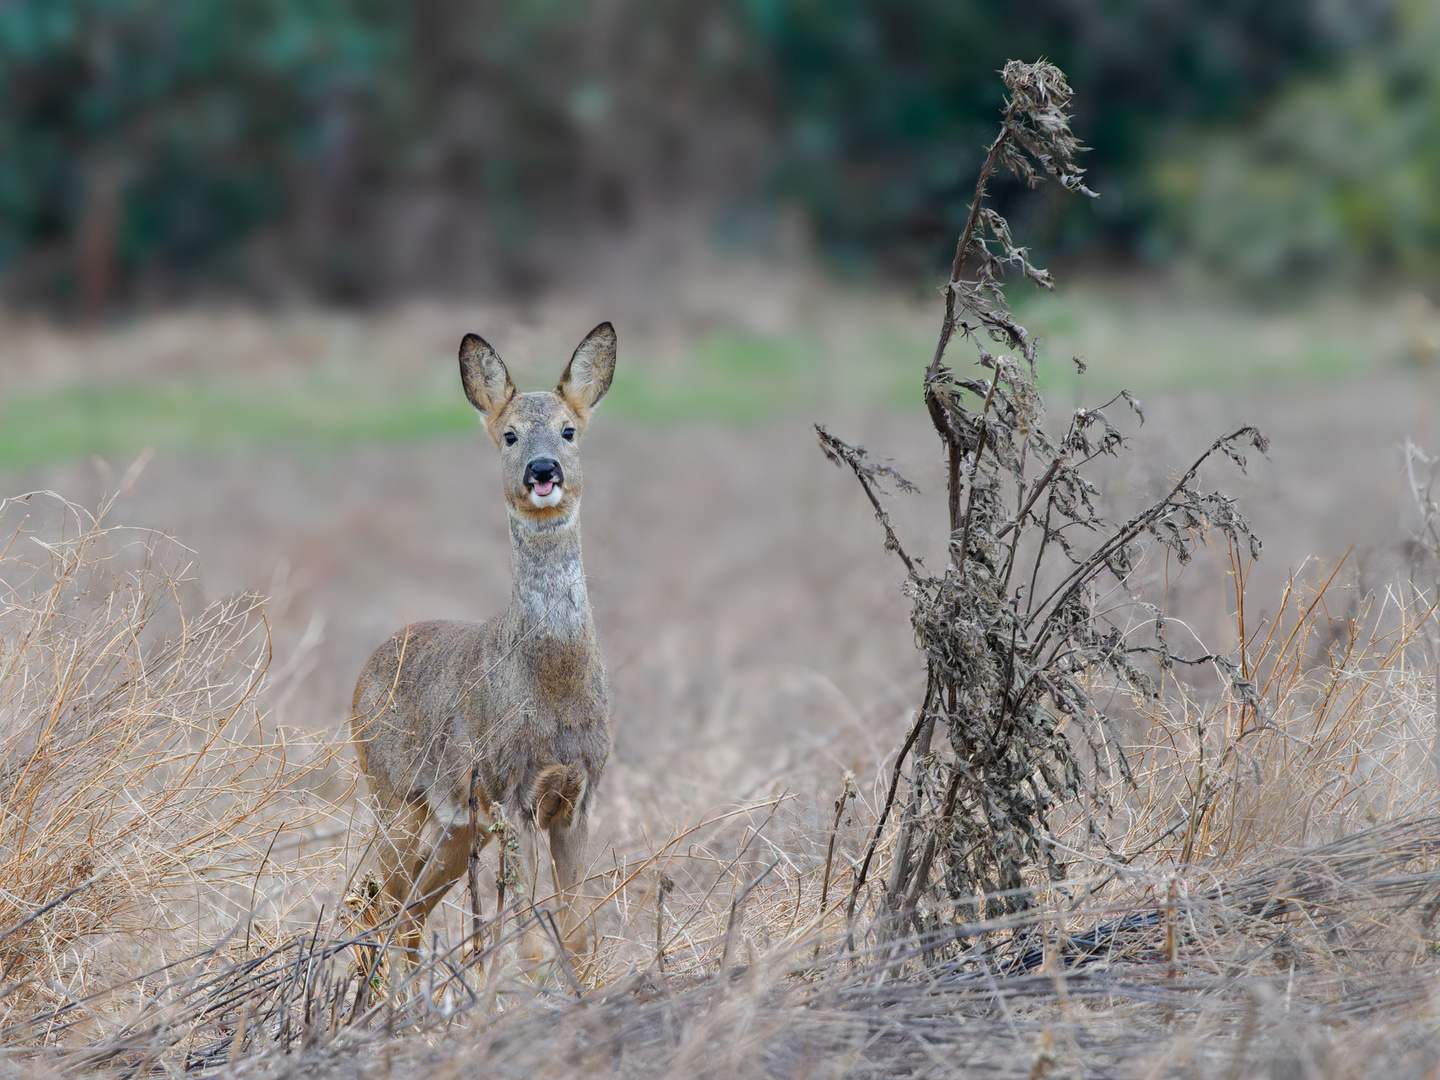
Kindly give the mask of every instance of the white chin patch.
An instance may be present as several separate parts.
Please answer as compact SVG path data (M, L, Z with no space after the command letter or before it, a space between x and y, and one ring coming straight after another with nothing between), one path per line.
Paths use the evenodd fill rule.
M563 497L563 491L561 485L557 484L542 485L549 489L546 494L542 495L535 489L541 485L532 486L529 495L530 502L537 508L547 508L559 505Z

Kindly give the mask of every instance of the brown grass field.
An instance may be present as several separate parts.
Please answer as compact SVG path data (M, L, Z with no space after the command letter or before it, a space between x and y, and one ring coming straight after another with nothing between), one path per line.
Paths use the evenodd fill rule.
M585 563L613 689L615 745L597 805L588 889L599 946L587 967L530 978L514 966L515 919L489 929L477 951L458 885L431 924L431 948L414 981L399 985L377 961L386 930L355 919L370 826L345 733L350 688L370 649L408 619L489 617L508 597L506 534L493 452L478 432L210 448L192 441L138 456L11 465L1 476L0 630L0 1074L19 1076L540 1077L1440 1076L1440 823L1435 578L1404 467L1404 440L1440 451L1440 385L1432 374L1380 363L1363 376L1156 393L1130 452L1104 478L1114 511L1139 503L1227 424L1255 422L1272 438L1271 457L1214 477L1239 496L1266 548L1253 567L1215 545L1187 568L1153 566L1146 586L1205 648L1241 655L1264 716L1203 675L1131 714L1132 786L1110 777L1112 852L1086 840L1083 812L1066 812L1057 833L1071 869L1021 915L971 926L944 947L868 939L866 896L847 926L848 889L924 682L898 577L859 488L818 453L812 421L891 456L924 493L892 501L897 524L922 556L943 552L942 470L921 408L819 389L745 421L699 410L659 420L602 409L586 441ZM15 356L97 349L95 369L154 378L134 333L80 339L49 330L9 342ZM545 335L521 331L523 382L537 386L564 358ZM413 314L362 319L360 334L402 341ZM437 312L428 334L455 341L475 312ZM288 361L280 347L271 367L246 374L279 394ZM38 362L7 374L6 389L43 384ZM637 378L665 374L659 345ZM272 340L234 314L227 327Z

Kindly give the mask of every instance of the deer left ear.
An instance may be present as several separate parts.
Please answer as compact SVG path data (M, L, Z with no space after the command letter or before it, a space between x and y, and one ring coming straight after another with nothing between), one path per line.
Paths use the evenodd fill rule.
M492 423L516 393L516 388L503 362L488 343L476 334L469 333L463 338L459 351L459 360L463 387L472 405L485 417L487 424Z
M613 326L607 321L594 328L577 347L558 384L556 390L583 420L607 393L613 377L617 351L617 339Z

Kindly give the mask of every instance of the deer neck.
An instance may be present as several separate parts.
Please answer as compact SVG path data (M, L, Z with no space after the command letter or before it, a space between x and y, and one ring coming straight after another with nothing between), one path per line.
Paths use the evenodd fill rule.
M593 623L584 576L577 512L565 518L539 525L512 515L510 521L512 584L511 613L518 620L521 633L529 637L577 642L593 635Z

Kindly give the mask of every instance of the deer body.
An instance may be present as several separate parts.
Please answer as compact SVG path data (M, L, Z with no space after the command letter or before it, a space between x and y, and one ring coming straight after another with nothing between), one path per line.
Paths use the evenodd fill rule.
M610 747L606 680L585 585L578 520L581 485L578 438L613 375L616 336L607 322L582 341L555 392L518 394L499 358L485 341L467 334L460 351L462 382L502 455L511 545L512 596L507 609L483 624L441 621L414 624L398 632L371 655L355 687L351 734L376 807L382 893L404 911L396 932L397 943L408 952L419 947L425 919L451 885L465 873L471 846L483 846L491 833L473 834L469 803L474 775L482 831L495 822L497 807L521 830L521 877L535 893L539 863L536 833L545 833L567 939L572 948L585 934L572 910L583 861L589 811Z

